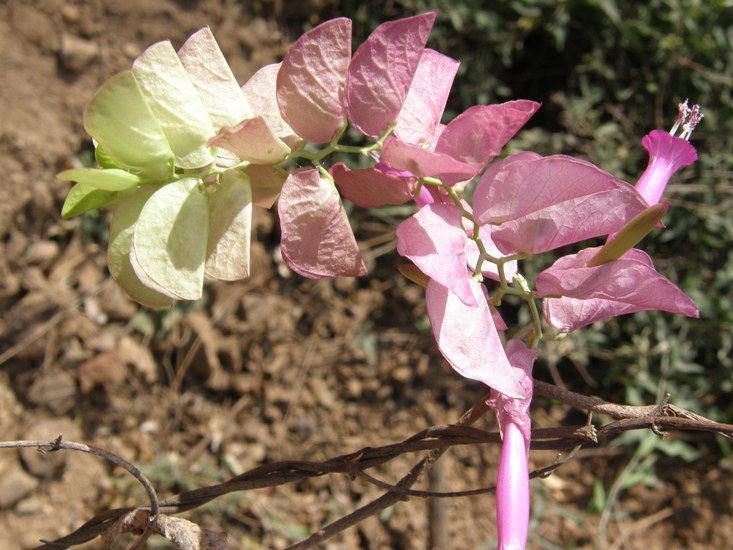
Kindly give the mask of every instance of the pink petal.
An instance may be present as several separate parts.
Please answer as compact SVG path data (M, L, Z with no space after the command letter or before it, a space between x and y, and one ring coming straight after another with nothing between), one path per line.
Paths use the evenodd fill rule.
M618 260L592 268L584 267L600 248L588 248L577 254L563 257L537 277L535 282L539 298L545 298L544 314L549 324L559 330L571 331L599 320L619 315L641 311L659 310L682 314L691 317L698 317L699 313L694 303L678 288L655 270L648 255L638 249L632 249Z
M654 130L642 139L642 143L649 154L648 166L637 183L636 188L650 206L658 203L671 176L682 167L694 163L697 159L697 154L693 146L686 140L672 136L668 133Z
M281 140L274 135L262 116L245 120L234 126L228 126L222 127L218 134L209 140L207 144L210 147L220 147L235 154L241 160L248 161L255 164L271 164L282 160L290 151L289 147Z
M450 122L442 133L435 150L449 155L456 159L471 165L481 171L498 154L504 146L539 108L540 104L532 101L518 100L496 105L479 105L471 107Z
M283 118L299 136L313 143L326 143L331 141L344 122L343 94L347 71L351 57L351 20L346 18L338 18L323 23L300 37L288 51L283 61L277 77L277 98Z
M632 187L587 162L564 156L541 157L533 153L517 153L489 167L480 180L474 195L474 211L479 224L502 224L492 230L492 237L498 248L505 254L517 252L532 254L546 251L582 240L616 232L646 207L646 203Z
M447 101L452 83L460 63L453 59L430 49L425 49L423 53L394 130L394 135L401 141L421 146L430 150L434 149L436 144L433 140Z
M367 271L335 185L330 181L321 177L317 169L305 169L291 173L283 185L278 205L281 228L281 249L283 257L290 268L300 275L311 278L343 276L347 277L365 275Z
M264 66L257 71L241 88L247 102L251 109L251 117L262 116L272 131L274 135L281 139L292 149L297 149L302 140L285 121L282 117L278 106L276 87L277 77L281 64L277 63Z
M430 151L419 146L402 142L391 136L385 140L380 160L394 170L410 172L418 177L435 177L447 185L452 185L470 179L477 174L478 170L447 155Z
M434 280L429 281L426 291L426 300L428 314L436 341L442 354L455 370L464 377L481 382L510 397L522 397L524 392L504 351L481 284L471 279L470 284L477 307L466 306L451 290Z
M382 24L376 28L362 45L355 52L348 70L345 92L345 103L349 120L360 132L368 136L377 137L392 123L396 121L401 110L419 63L436 15L434 11L416 16Z
M415 214L401 223L396 230L397 240L397 250L399 254L412 260L423 273L450 290L468 306L475 307L476 303L469 282L469 276L466 264L465 249L467 237L462 227L462 213L455 205L439 204L430 204L423 207Z
M358 206L366 208L387 205L401 205L412 199L417 186L417 178L411 176L405 177L385 173L375 168L352 170L342 163L337 163L329 170L336 184L344 197Z

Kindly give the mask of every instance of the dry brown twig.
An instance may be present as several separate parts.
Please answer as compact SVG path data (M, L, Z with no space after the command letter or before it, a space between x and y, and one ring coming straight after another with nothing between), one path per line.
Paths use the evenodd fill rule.
M137 468L117 455L101 449L63 440L0 442L0 448L36 447L43 452L75 450L94 454L126 469L146 488L150 502L146 507L112 509L96 515L72 533L54 541L44 541L36 550L65 549L101 536L108 542L127 532L143 533L131 549L140 548L150 534L160 534L184 550L213 550L224 547L225 535L201 529L193 523L169 515L196 508L220 496L233 492L280 485L316 476L340 473L364 480L386 490L384 494L368 504L330 524L287 549L294 550L310 548L391 505L414 496L445 498L479 494L493 491L494 487L457 492L437 492L411 490L413 485L448 448L457 445L472 445L501 442L500 435L470 426L488 410L484 398L462 416L457 424L430 427L399 443L367 448L320 462L290 460L262 465L222 483L185 492L163 500L158 499L152 486ZM533 429L531 448L556 450L568 453L563 459L559 456L554 463L531 473L531 477L545 477L573 458L581 447L629 430L650 429L661 435L663 430L685 430L704 431L729 437L733 436L733 425L717 423L668 403L668 395L661 404L643 407L616 404L578 394L544 382L535 381L535 395L548 397L588 412L604 414L616 420L598 428L590 425ZM379 480L364 472L403 454L422 451L430 451L407 474L394 485Z

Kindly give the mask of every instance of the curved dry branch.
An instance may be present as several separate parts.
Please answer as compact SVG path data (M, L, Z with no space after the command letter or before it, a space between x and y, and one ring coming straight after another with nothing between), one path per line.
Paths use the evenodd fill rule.
M412 486L448 448L458 445L475 445L501 442L500 434L469 426L487 410L484 397L454 425L434 426L420 431L402 442L378 447L369 447L320 462L292 460L262 465L222 483L189 491L158 501L149 483L141 481L151 497L150 507L113 509L98 514L72 533L54 541L45 541L37 550L66 548L86 542L113 529L133 516L137 526L144 518L152 531L160 533L168 515L194 509L220 496L233 492L281 485L316 476L337 473L349 475L353 479L359 477L386 490L380 497L312 534L307 538L289 547L290 550L310 548L391 505L414 496L452 497L493 491L492 487L454 493L435 493L411 490ZM531 477L545 477L574 457L580 448L629 430L650 429L660 434L662 430L683 430L704 431L729 437L733 435L733 425L717 423L663 401L658 406L636 407L611 403L578 394L535 380L535 392L590 412L607 414L616 420L598 428L591 425L532 429L532 449L556 450L568 453L564 458L533 472ZM30 446L51 451L63 448L91 452L125 468L140 480L144 478L135 467L108 451L76 443L59 440L0 442L0 448ZM404 454L429 451L407 474L394 485L379 480L364 472Z
M151 510L150 521L154 521L159 512L159 501L155 490L150 482L138 468L118 455L104 449L87 445L86 444L63 440L62 435L59 435L56 439L52 440L38 441L31 441L25 440L5 442L0 442L0 448L13 448L36 447L43 455L52 452L56 452L60 450L72 450L86 453L101 457L109 462L121 467L133 476L144 488L149 497Z

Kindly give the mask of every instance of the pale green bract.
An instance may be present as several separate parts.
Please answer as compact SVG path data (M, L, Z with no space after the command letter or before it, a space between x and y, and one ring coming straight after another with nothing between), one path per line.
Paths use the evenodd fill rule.
M116 192L107 191L79 183L77 183L70 190L65 200L61 213L62 217L66 219L76 216L94 209L99 208L110 202L117 196Z
M220 183L210 195L209 209L211 217L208 239L205 272L207 278L231 281L249 277L250 235L252 212L252 192L249 177L238 170L228 170L220 177Z
M76 168L59 173L59 179L76 182L68 194L61 213L65 219L106 205L113 211L107 260L113 278L135 301L150 307L168 307L176 300L196 300L202 297L204 279L235 280L249 277L250 235L254 191L247 168L257 169L257 200L262 202L263 184L275 198L284 179L267 158L264 166L251 165L263 162L249 151L242 156L208 145L224 126L235 126L245 119L255 117L208 27L195 34L177 54L168 40L153 45L134 61L132 69L110 78L93 97L84 114L84 127L94 140L96 168ZM275 161L291 150L285 145ZM258 136L248 135L246 139L257 142Z
M91 187L108 191L122 191L133 188L141 183L141 178L134 174L117 168L103 169L98 169L87 168L83 169L74 169L64 171L57 175L59 179L76 182Z
M160 125L175 156L175 166L186 169L200 168L211 164L215 158L206 143L215 133L210 117L186 71L170 42L164 41L150 46L133 64L132 72Z
M144 285L137 276L130 261L130 253L133 233L143 207L152 194L161 187L155 185L147 185L142 187L135 193L120 200L116 205L110 227L110 232L107 256L110 273L123 290L141 304L151 307L159 308L170 307L174 300L170 297Z
M178 56L200 97L215 128L235 125L247 118L251 118L253 111L249 106L234 76L209 27L204 27L189 37L179 51Z
M131 71L124 71L108 80L92 99L84 114L84 127L106 154L117 166L140 176L144 181L163 182L172 176L174 156L161 126L148 104L138 83Z
M198 178L185 178L159 188L145 203L134 227L129 257L136 275L144 285L170 297L182 300L196 300L201 298L202 294L208 237L209 217L208 197Z

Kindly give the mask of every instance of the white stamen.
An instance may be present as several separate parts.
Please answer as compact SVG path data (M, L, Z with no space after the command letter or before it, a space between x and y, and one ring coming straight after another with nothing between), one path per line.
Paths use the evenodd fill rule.
M678 114L673 126L669 133L673 136L675 135L680 126L684 126L689 116L691 111L688 105L688 99L686 99L684 103L678 103Z
M693 131L700 122L704 116L700 110L700 106L696 104L692 108L690 112L689 119L683 126L683 131L679 137L685 139L689 141L691 135Z

